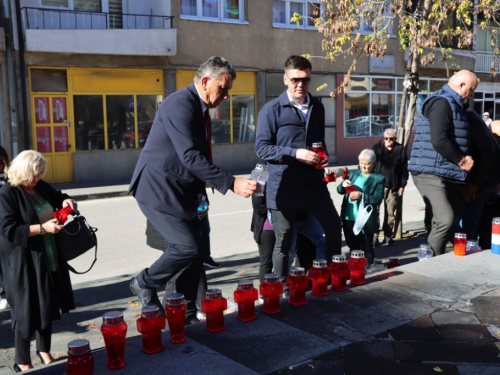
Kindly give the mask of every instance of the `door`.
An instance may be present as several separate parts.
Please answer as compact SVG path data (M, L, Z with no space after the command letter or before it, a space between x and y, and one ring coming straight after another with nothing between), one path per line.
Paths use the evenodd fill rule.
M51 95L38 95L34 94L32 98L32 117L34 124L34 148L41 153L48 160L48 167L44 180L51 183L72 182L72 146L69 141L70 139L70 129L71 123L68 114L73 112L68 110L68 96L59 94Z

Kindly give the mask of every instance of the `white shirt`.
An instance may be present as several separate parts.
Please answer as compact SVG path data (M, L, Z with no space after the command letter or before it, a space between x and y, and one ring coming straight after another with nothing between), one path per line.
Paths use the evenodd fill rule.
M310 95L306 94L306 102L303 104L298 103L297 101L292 98L288 90L287 89L287 94L291 105L298 109L302 114L305 121L307 122L308 113L309 109L309 102L310 104L309 96Z

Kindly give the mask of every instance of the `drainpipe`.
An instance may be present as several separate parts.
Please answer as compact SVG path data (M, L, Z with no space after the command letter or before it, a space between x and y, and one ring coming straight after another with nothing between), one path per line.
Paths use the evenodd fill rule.
M23 142L21 146L25 149L31 149L32 147L30 140L31 125L29 121L28 106L28 100L26 84L27 71L25 61L25 46L21 11L20 0L15 0L15 6L17 30L17 38L19 49L19 68L18 72L19 76L17 77L18 85L21 89L21 93L22 111L18 113L19 122L23 125L19 130L19 137L18 142Z

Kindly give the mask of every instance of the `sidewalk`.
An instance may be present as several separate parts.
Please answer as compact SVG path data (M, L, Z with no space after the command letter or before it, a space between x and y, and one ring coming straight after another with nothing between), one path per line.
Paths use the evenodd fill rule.
M187 342L179 345L170 344L168 331L163 334L164 352L149 356L141 351L141 335L136 331L135 321L140 315L140 306L127 288L132 274L74 285L77 309L54 324L52 339L52 354L60 360L50 365L41 365L32 343L32 360L36 368L29 373L44 374L65 374L67 343L78 338L89 339L95 362L95 374L121 373L126 374L346 374L420 375L425 374L474 374L491 375L500 373L500 276L499 257L488 250L458 258L451 253L421 262L414 262L418 245L426 240L420 223L405 223L405 229L417 233L417 237L398 242L398 247L383 246L375 250L377 257L405 256L401 267L367 277L367 285L349 287L348 291L340 293L331 291L327 297L306 296L309 304L296 308L282 300L282 313L267 316L257 305L257 320L246 323L238 321L234 312L225 316L226 331L215 334L206 331L204 322L186 328ZM231 300L238 281L250 277L258 288L258 253L254 252L217 259L223 264L223 268L207 271L210 287L222 289L223 296ZM100 329L103 313L113 310L123 311L128 327L125 368L117 371L106 370L106 355ZM13 374L14 352L9 310L0 312L0 375ZM65 186L64 191L75 197L97 197L120 196L126 192L127 184L113 187L83 188Z

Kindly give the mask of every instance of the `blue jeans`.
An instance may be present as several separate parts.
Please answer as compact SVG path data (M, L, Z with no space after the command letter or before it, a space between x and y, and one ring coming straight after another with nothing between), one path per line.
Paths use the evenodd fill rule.
M317 220L313 216L309 214L305 220L296 222L295 225L293 242L289 254L289 269L291 268L294 259L296 255L296 243L297 233L300 233L309 239L316 247L316 259L325 259L326 256L325 251L325 235L323 230L321 226ZM328 263L332 259L327 259Z

